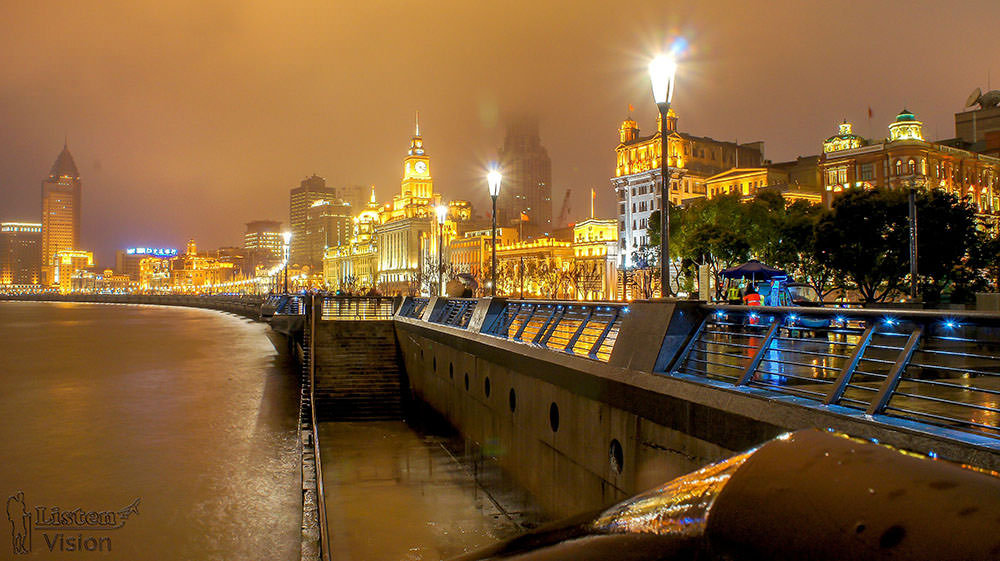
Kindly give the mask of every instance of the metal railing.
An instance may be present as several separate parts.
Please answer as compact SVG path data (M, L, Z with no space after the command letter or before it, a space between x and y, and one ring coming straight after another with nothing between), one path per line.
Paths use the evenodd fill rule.
M424 311L429 303L430 299L426 297L409 297L404 300L398 313L399 316L417 319L422 318Z
M283 295L275 295L268 298L267 304L274 304L274 315L305 315L307 306L306 297L302 295L285 294Z
M391 319L394 314L394 298L375 296L367 297L334 296L324 296L322 300L321 320L384 320Z
M1000 317L986 314L920 311L706 306L707 315L668 374L693 376L736 387L753 387L815 401L823 405L837 405L859 410L870 415L886 415L994 437L1000 436Z
M430 322L466 329L478 304L478 300L473 298L449 298L440 309L430 318Z
M513 341L531 344L538 346L606 362L609 358L617 337L623 316L629 310L624 303L603 303L527 300L510 300L490 325L486 326L483 333Z

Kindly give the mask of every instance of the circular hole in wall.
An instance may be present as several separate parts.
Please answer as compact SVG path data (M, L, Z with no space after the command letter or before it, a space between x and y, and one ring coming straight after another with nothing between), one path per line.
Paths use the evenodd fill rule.
M612 439L609 448L609 459L613 472L619 474L622 472L624 459L622 446L617 439Z
M517 400L515 391L512 387L509 391L508 402L510 411L513 413L516 408Z
M491 392L491 382L489 377L486 377L484 381L484 393L486 397L489 397Z
M469 377L468 373L465 373L464 380L465 389L468 391L469 389Z
M553 401L550 406L549 413L550 427L553 432L557 432L559 427L559 409L557 405Z

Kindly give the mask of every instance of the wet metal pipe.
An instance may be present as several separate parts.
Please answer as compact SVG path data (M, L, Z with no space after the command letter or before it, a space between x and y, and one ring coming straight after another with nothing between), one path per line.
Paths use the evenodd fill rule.
M842 435L807 429L780 437L758 448L694 472L600 512L562 521L488 548L457 558L462 561L501 559L524 561L653 560L877 560L904 559L911 561L958 559L971 561L1000 559L1000 479L991 475Z

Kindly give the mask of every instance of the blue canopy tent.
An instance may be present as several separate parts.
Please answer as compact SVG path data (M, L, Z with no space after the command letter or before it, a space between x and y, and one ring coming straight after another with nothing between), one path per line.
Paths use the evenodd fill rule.
M751 260L744 264L724 270L719 273L719 277L730 279L749 279L753 282L760 281L768 281L774 279L784 279L788 277L788 272L765 265L757 260Z

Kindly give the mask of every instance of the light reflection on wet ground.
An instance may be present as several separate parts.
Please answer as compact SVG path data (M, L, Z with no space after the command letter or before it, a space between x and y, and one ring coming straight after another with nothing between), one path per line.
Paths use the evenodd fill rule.
M447 450L445 438L419 434L404 422L320 423L319 430L332 558L338 561L438 560L449 558L522 532L520 524L534 518L521 503L515 503L511 494L487 493L475 483L471 466L460 462Z

